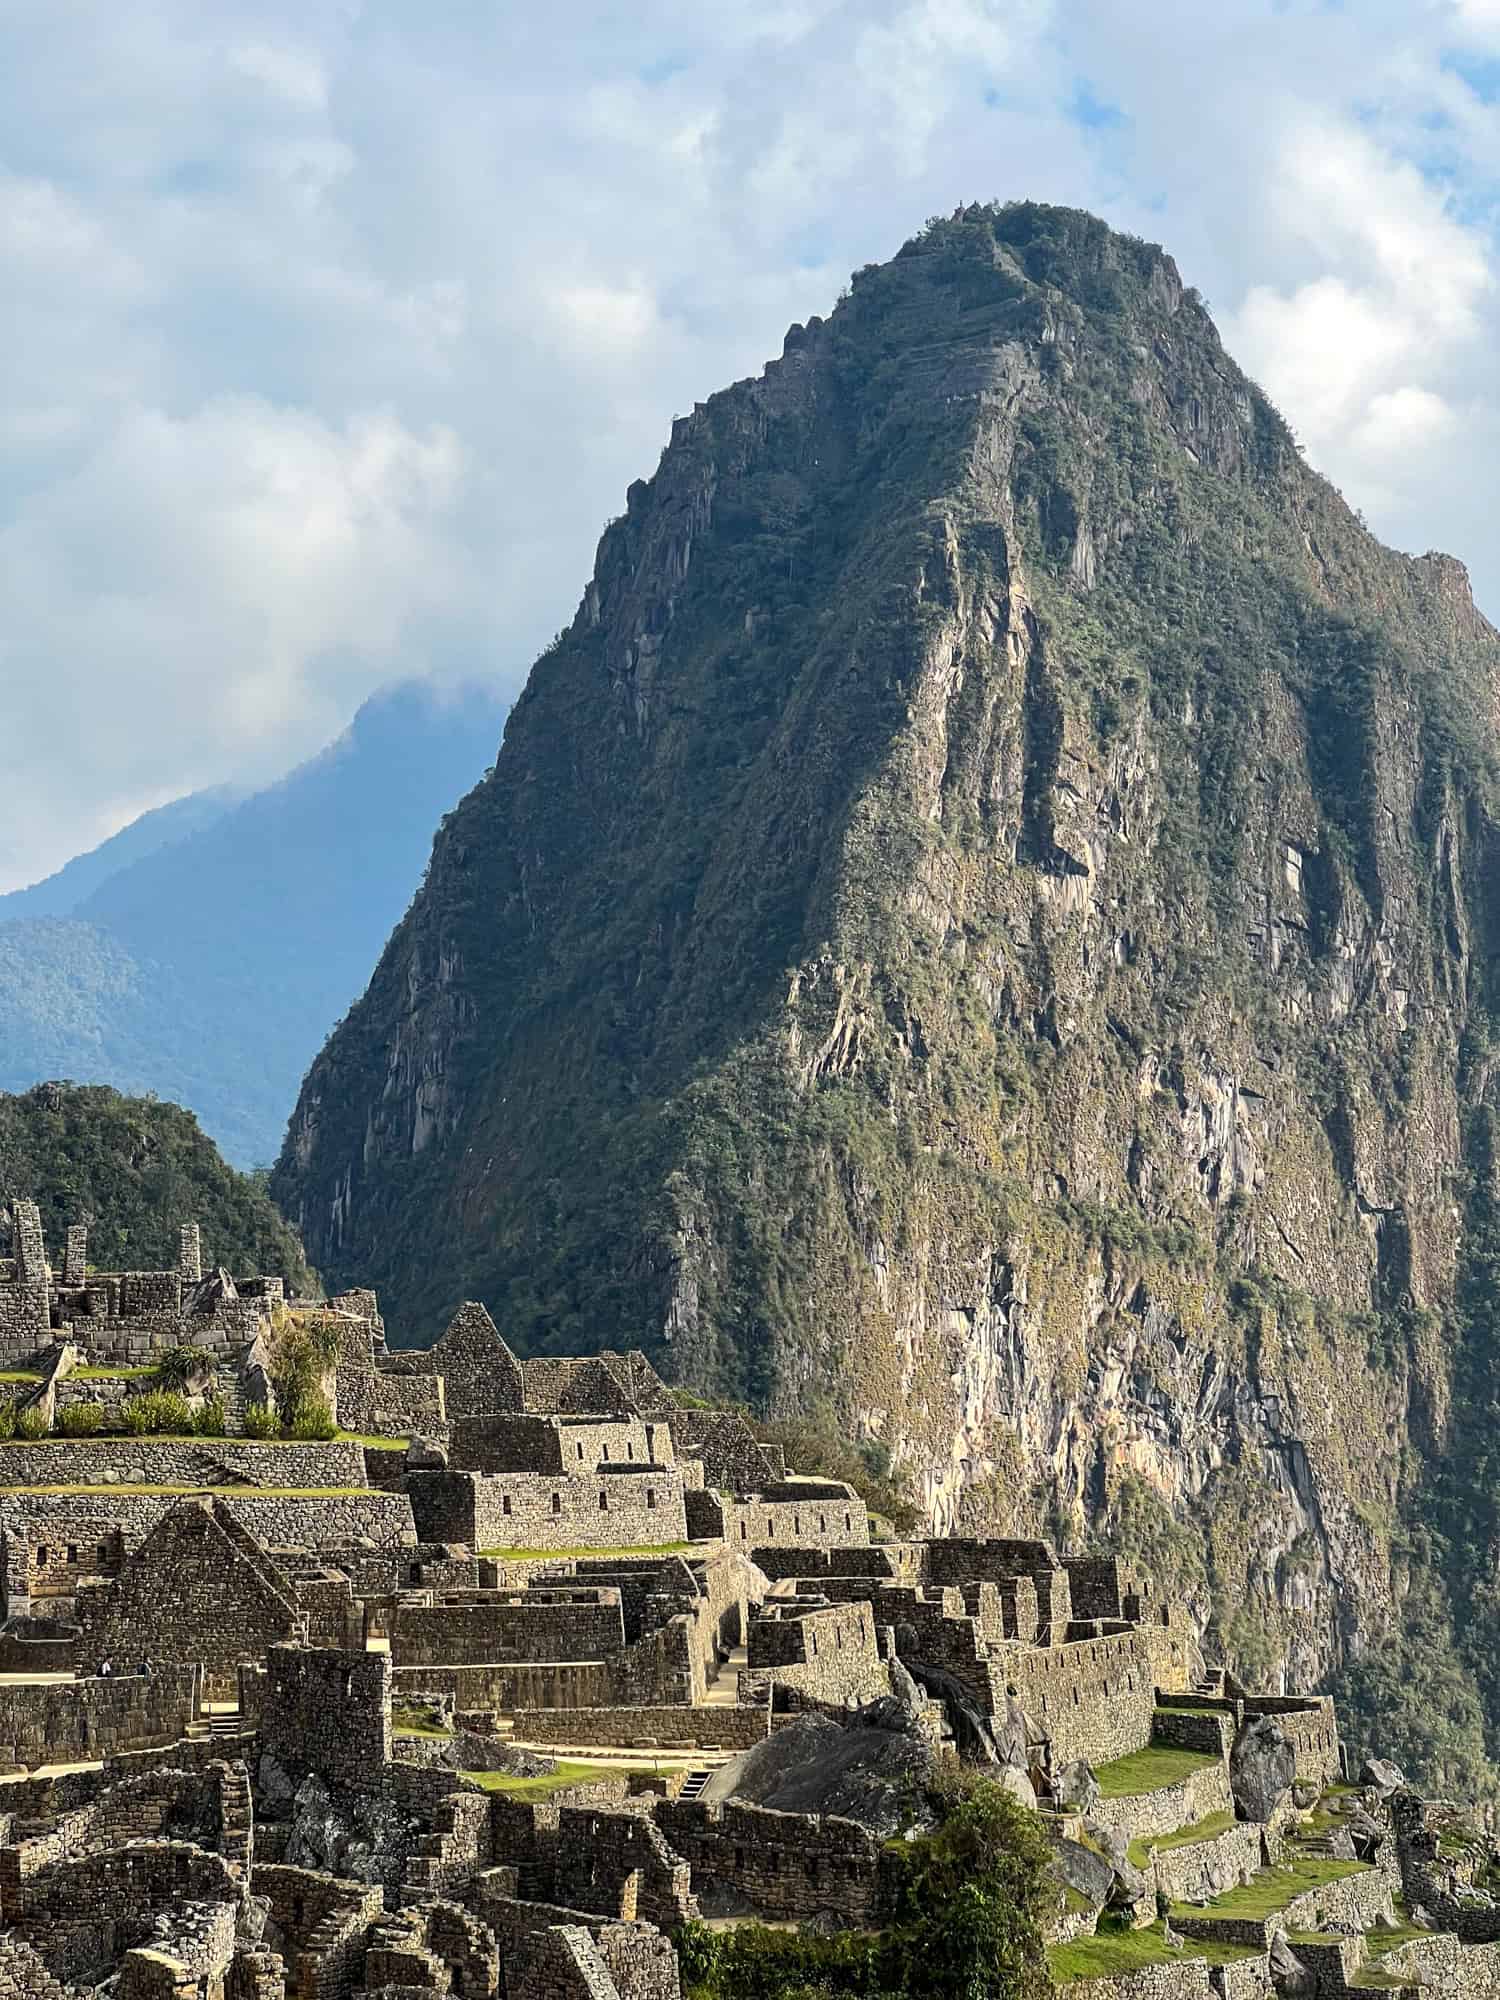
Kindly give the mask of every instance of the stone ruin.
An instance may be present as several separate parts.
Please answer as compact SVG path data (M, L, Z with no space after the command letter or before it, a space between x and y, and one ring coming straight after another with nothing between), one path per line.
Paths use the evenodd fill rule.
M520 1360L474 1303L424 1352L390 1352L372 1293L289 1300L277 1281L206 1273L192 1224L176 1273L93 1274L77 1229L55 1276L34 1209L20 1203L0 1284L0 1340L30 1423L0 1452L0 2000L59 2000L105 1989L125 2000L675 1999L682 1989L673 1934L694 1916L876 1929L889 1909L895 1808L945 1753L981 1766L1041 1816L1055 1855L1054 1978L1129 2000L1413 1992L1500 1993L1500 1861L1459 1814L1421 1802L1386 1765L1349 1773L1327 1697L1250 1694L1204 1665L1186 1617L1116 1556L1059 1554L1047 1541L946 1538L878 1542L852 1488L790 1470L736 1413L683 1407L640 1353ZM110 1382L121 1419L161 1355L202 1354L188 1397L229 1411L223 1434L146 1435L120 1423L85 1436L65 1420L71 1401ZM259 1435L245 1412L276 1407L277 1339L313 1315L325 1332L322 1391L339 1432L321 1439Z

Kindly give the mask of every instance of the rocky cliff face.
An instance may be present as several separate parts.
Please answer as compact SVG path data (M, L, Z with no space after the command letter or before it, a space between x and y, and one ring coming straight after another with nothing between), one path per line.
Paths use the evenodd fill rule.
M1476 1199L1476 1123L1491 1092L1496 902L1492 763L1500 640L1475 611L1459 564L1384 550L1314 473L1163 254L1075 213L1021 206L965 212L859 276L830 319L791 331L781 360L678 421L655 479L634 485L570 629L533 670L493 774L443 823L425 889L305 1084L274 1186L325 1274L374 1284L411 1332L472 1294L532 1348L644 1342L680 1377L789 1409L825 1405L910 1467L936 1525L993 1522L1113 1536L1191 1599L1211 1650L1260 1680L1339 1681L1359 1708L1417 1631L1448 1645L1459 1511L1434 1496L1455 1438L1454 1382L1487 1382L1483 1326L1457 1308ZM1459 1673L1429 1763L1480 1758L1473 1679Z

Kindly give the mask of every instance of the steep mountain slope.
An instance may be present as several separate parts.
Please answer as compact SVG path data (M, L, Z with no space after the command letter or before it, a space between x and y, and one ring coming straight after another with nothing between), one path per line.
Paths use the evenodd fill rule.
M16 1089L59 1075L152 1092L192 1108L241 1165L274 1158L305 1066L362 982L419 880L434 821L490 760L505 711L495 694L477 689L452 698L411 683L367 701L343 738L280 783L240 801L202 793L148 817L35 889L0 901L0 1087Z
M279 1275L299 1289L308 1289L312 1278L297 1239L278 1214L261 1186L228 1168L190 1115L173 1105L123 1096L113 1090L45 1084L21 1096L0 1096L0 1230L8 1223L3 1211L17 1197L39 1202L49 1249L59 1255L69 1223L90 1222L89 1260L102 1270L175 1268L178 1255L178 1224L195 1219L202 1224L205 1254L235 1274Z
M1461 1469L1499 1347L1475 1273L1493 1079L1496 641L1455 561L1386 551L1313 472L1164 255L1077 213L1021 205L961 213L859 276L831 319L791 331L782 360L679 420L655 478L632 487L572 626L534 668L493 773L443 824L424 889L305 1085L272 1186L327 1275L377 1284L395 1320L413 1333L471 1294L532 1348L644 1341L675 1375L787 1409L825 1403L912 1468L933 1519L1110 1533L1192 1601L1211 1649L1257 1679L1338 1680L1358 1720L1378 1705L1407 1753L1486 1779L1478 1677L1500 1724L1500 1676L1451 1647L1451 1595L1500 1548L1493 1506Z
M145 813L92 850L74 857L55 873L30 886L0 896L0 924L22 918L65 917L73 913L88 896L124 868L209 825L229 811L244 795L243 791L227 785L190 794Z

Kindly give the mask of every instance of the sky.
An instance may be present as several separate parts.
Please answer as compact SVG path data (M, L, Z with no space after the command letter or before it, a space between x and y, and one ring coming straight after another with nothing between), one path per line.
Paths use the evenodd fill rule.
M212 782L273 778L330 739L373 688L407 674L519 688L532 659L576 609L601 527L658 457L674 415L777 354L787 325L830 308L852 268L888 256L929 217L973 200L1026 197L1082 205L1165 245L1208 300L1229 348L1286 413L1312 460L1395 546L1446 549L1468 562L1480 605L1500 617L1500 236L1500 0L551 0L0 0L0 891L37 878L150 806Z

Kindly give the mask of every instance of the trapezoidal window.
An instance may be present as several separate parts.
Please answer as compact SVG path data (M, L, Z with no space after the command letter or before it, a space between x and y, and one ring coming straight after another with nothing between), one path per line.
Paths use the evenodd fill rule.
M561 1502L560 1493L554 1491L551 1496L551 1512L555 1515L560 1514L561 1508Z
M599 1505L600 1511L608 1511L608 1498L606 1490L601 1490L599 1496Z
M502 1511L504 1515L509 1516L512 1511L512 1497L507 1494L502 1496Z
M657 1503L656 1498L655 1490L648 1488L646 1492L646 1504L648 1509L655 1509Z

